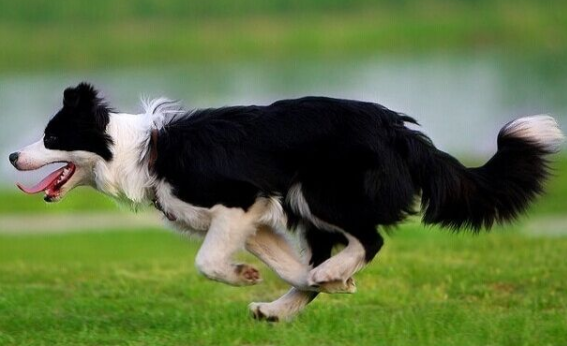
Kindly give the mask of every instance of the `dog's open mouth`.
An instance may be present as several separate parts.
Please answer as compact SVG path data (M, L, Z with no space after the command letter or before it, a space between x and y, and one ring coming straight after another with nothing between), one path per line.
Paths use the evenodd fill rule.
M45 194L45 200L48 201L57 200L60 195L61 189L64 185L72 177L75 172L76 167L73 163L69 162L64 166L53 172L46 177L34 186L29 188L17 183L18 188L24 192L28 194L34 194L42 192L46 193Z

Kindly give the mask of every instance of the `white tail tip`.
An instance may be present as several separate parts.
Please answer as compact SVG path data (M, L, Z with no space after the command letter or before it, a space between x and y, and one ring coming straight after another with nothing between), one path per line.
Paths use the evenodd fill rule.
M565 138L554 118L548 115L536 115L519 118L506 125L502 130L502 134L509 137L521 138L537 144L543 147L546 151L554 153L559 151L562 144Z

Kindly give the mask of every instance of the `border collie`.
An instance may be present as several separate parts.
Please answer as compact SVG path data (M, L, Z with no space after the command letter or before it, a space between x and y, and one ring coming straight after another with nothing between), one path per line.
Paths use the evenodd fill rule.
M353 276L374 258L384 243L377 227L394 226L415 212L416 200L420 198L424 224L436 224L453 230L466 229L476 232L515 219L541 193L549 173L547 156L559 150L563 137L555 120L545 115L523 117L504 125L498 136L498 151L485 165L468 169L450 155L437 149L426 135L405 125L417 123L414 119L374 103L318 97L279 101L267 106L241 106L185 111L172 101L159 99L145 103L143 115L113 112L90 84L82 83L64 91L63 106L48 123L41 140L10 155L9 160L19 170L34 170L54 162L67 163L33 187L18 186L26 193L44 193L46 202L58 201L76 186L90 186L108 195L136 206L153 204L174 227L205 238L195 260L196 266L207 278L233 285L252 285L261 281L259 273L253 266L232 261L235 253L245 247L293 287L285 295L271 303L251 303L250 308L254 317L271 321L289 318L299 312L320 293L351 293L355 291ZM299 249L291 241L293 237L301 240ZM336 245L345 246L337 254L332 252Z

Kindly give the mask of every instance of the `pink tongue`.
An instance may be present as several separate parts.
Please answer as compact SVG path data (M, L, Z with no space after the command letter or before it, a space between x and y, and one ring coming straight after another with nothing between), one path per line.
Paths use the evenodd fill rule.
M30 188L27 188L18 183L17 182L17 187L24 192L28 194L33 194L38 193L44 191L56 181L66 167L63 167L50 174L36 185Z

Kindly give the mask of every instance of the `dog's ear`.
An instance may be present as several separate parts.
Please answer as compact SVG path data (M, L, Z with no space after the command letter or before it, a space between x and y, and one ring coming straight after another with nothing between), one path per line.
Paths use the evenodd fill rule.
M64 108L68 108L74 116L81 117L89 122L93 122L102 129L106 127L110 110L102 98L99 97L99 93L90 83L83 82L74 87L70 87L64 90L63 103Z
M70 87L64 90L63 104L65 107L74 108L90 109L98 100L98 93L94 87L90 83L83 82L75 87Z
M70 87L64 90L63 105L65 107L75 108L78 104L78 94L76 88Z

